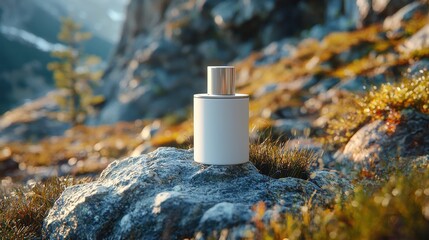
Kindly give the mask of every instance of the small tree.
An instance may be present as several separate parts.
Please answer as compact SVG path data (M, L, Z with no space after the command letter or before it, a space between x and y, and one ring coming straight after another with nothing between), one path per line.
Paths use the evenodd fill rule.
M82 124L85 120L87 116L93 112L93 105L99 103L104 100L101 96L94 96L92 90L95 84L101 77L101 71L95 70L101 60L95 56L85 56L81 44L91 38L91 34L86 32L81 32L81 26L76 23L70 18L64 18L62 21L62 28L57 38L67 47L61 50L53 51L52 56L59 59L57 62L52 62L48 64L48 69L52 71L56 86L59 89L64 93L56 99L63 111L58 117L62 120L70 122L74 126Z

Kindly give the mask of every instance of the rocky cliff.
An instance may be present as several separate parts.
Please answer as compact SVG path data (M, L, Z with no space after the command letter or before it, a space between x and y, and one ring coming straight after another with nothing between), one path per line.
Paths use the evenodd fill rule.
M354 1L340 0L318 1L314 0L292 1L266 0L268 1L246 0L233 1L205 0L194 1L178 0L167 1L131 0L127 10L127 18L124 26L121 40L104 78L104 86L102 90L108 100L98 116L94 121L98 123L108 123L124 120L132 120L140 118L154 118L179 111L191 102L192 94L203 91L205 87L204 74L206 65L225 65L247 56L252 52L280 39L293 44L303 37L322 38L331 31L342 31L362 27L383 19L411 1L370 1L360 0Z

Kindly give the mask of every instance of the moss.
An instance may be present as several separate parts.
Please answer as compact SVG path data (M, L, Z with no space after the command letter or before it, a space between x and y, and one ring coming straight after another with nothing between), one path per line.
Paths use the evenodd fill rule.
M334 148L342 147L361 126L370 121L375 120L385 120L393 132L395 127L401 120L400 112L405 109L413 109L422 113L429 114L429 73L426 69L422 69L419 74L408 77L403 77L400 82L383 84L379 87L373 87L363 96L351 94L345 95L339 102L326 106L322 110L323 117L327 119L326 135L323 141L327 144Z
M250 144L249 153L249 159L262 174L275 178L280 178L291 177L295 178L308 179L310 174L310 167L317 157L314 151L309 149L287 148L287 142L283 142L279 140L273 141L268 137L262 142Z
M409 22L403 23L404 33L405 31L406 36L411 36L417 32L422 28L427 25L429 21L429 15L415 14Z
M393 84L384 84L379 87L381 88L373 88L366 96L364 100L364 106L363 111L365 115L374 119L379 119L386 120L393 112L399 112L404 109L412 108L420 112L428 114L429 112L429 72L423 68L420 74L408 78L403 78L401 82Z
M7 190L0 189L0 235L2 239L28 239L41 238L41 231L44 219L58 197L59 197L66 187L90 181L88 178L83 179L59 178L53 178L43 182L37 183L33 187L22 186Z

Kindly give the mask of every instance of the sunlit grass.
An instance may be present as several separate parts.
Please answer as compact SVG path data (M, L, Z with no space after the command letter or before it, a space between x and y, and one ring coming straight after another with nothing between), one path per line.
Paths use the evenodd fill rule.
M326 209L314 207L309 200L307 205L301 208L301 213L297 215L288 214L277 219L272 219L268 224L264 224L262 217L265 211L265 207L262 203L256 206L255 224L257 229L250 239L256 238L261 239L376 239L426 239L429 234L429 169L415 169L410 173L392 173L388 179L377 187L369 187L365 185L358 185L346 200L339 196L333 208Z
M137 121L133 123L120 123L110 126L99 126L95 127L87 126L81 126L75 127L65 132L64 136L55 137L51 137L44 139L39 142L13 142L0 146L0 149L8 149L11 153L11 157L20 163L21 167L32 166L48 166L57 164L60 162L66 162L73 158L75 161L84 161L88 159L105 159L109 161L126 156L128 154L143 141L139 135L144 125L143 121Z
M425 114L429 114L429 73L427 69L421 69L420 73L409 77L403 77L400 82L383 84L379 87L373 87L363 96L351 94L344 96L339 102L326 106L322 111L323 117L328 118L326 130L327 135L324 139L325 143L332 146L339 147L345 144L362 125L370 121L379 119L387 122L390 127L389 129L393 131L395 126L401 122L401 111L407 109L412 109Z
M90 181L88 178L83 179L59 178L54 178L37 183L33 186L21 186L6 190L0 189L0 239L28 239L41 238L41 231L44 219L56 200L61 194L66 187Z

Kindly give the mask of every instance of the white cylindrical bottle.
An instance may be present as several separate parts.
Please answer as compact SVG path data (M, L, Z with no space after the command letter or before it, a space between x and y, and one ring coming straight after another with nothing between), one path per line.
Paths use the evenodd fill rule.
M249 161L249 122L249 96L245 94L235 94L235 71L234 67L228 66L212 66L207 68L207 72L208 94L194 94L194 160L199 163L217 165L232 165L245 163Z

